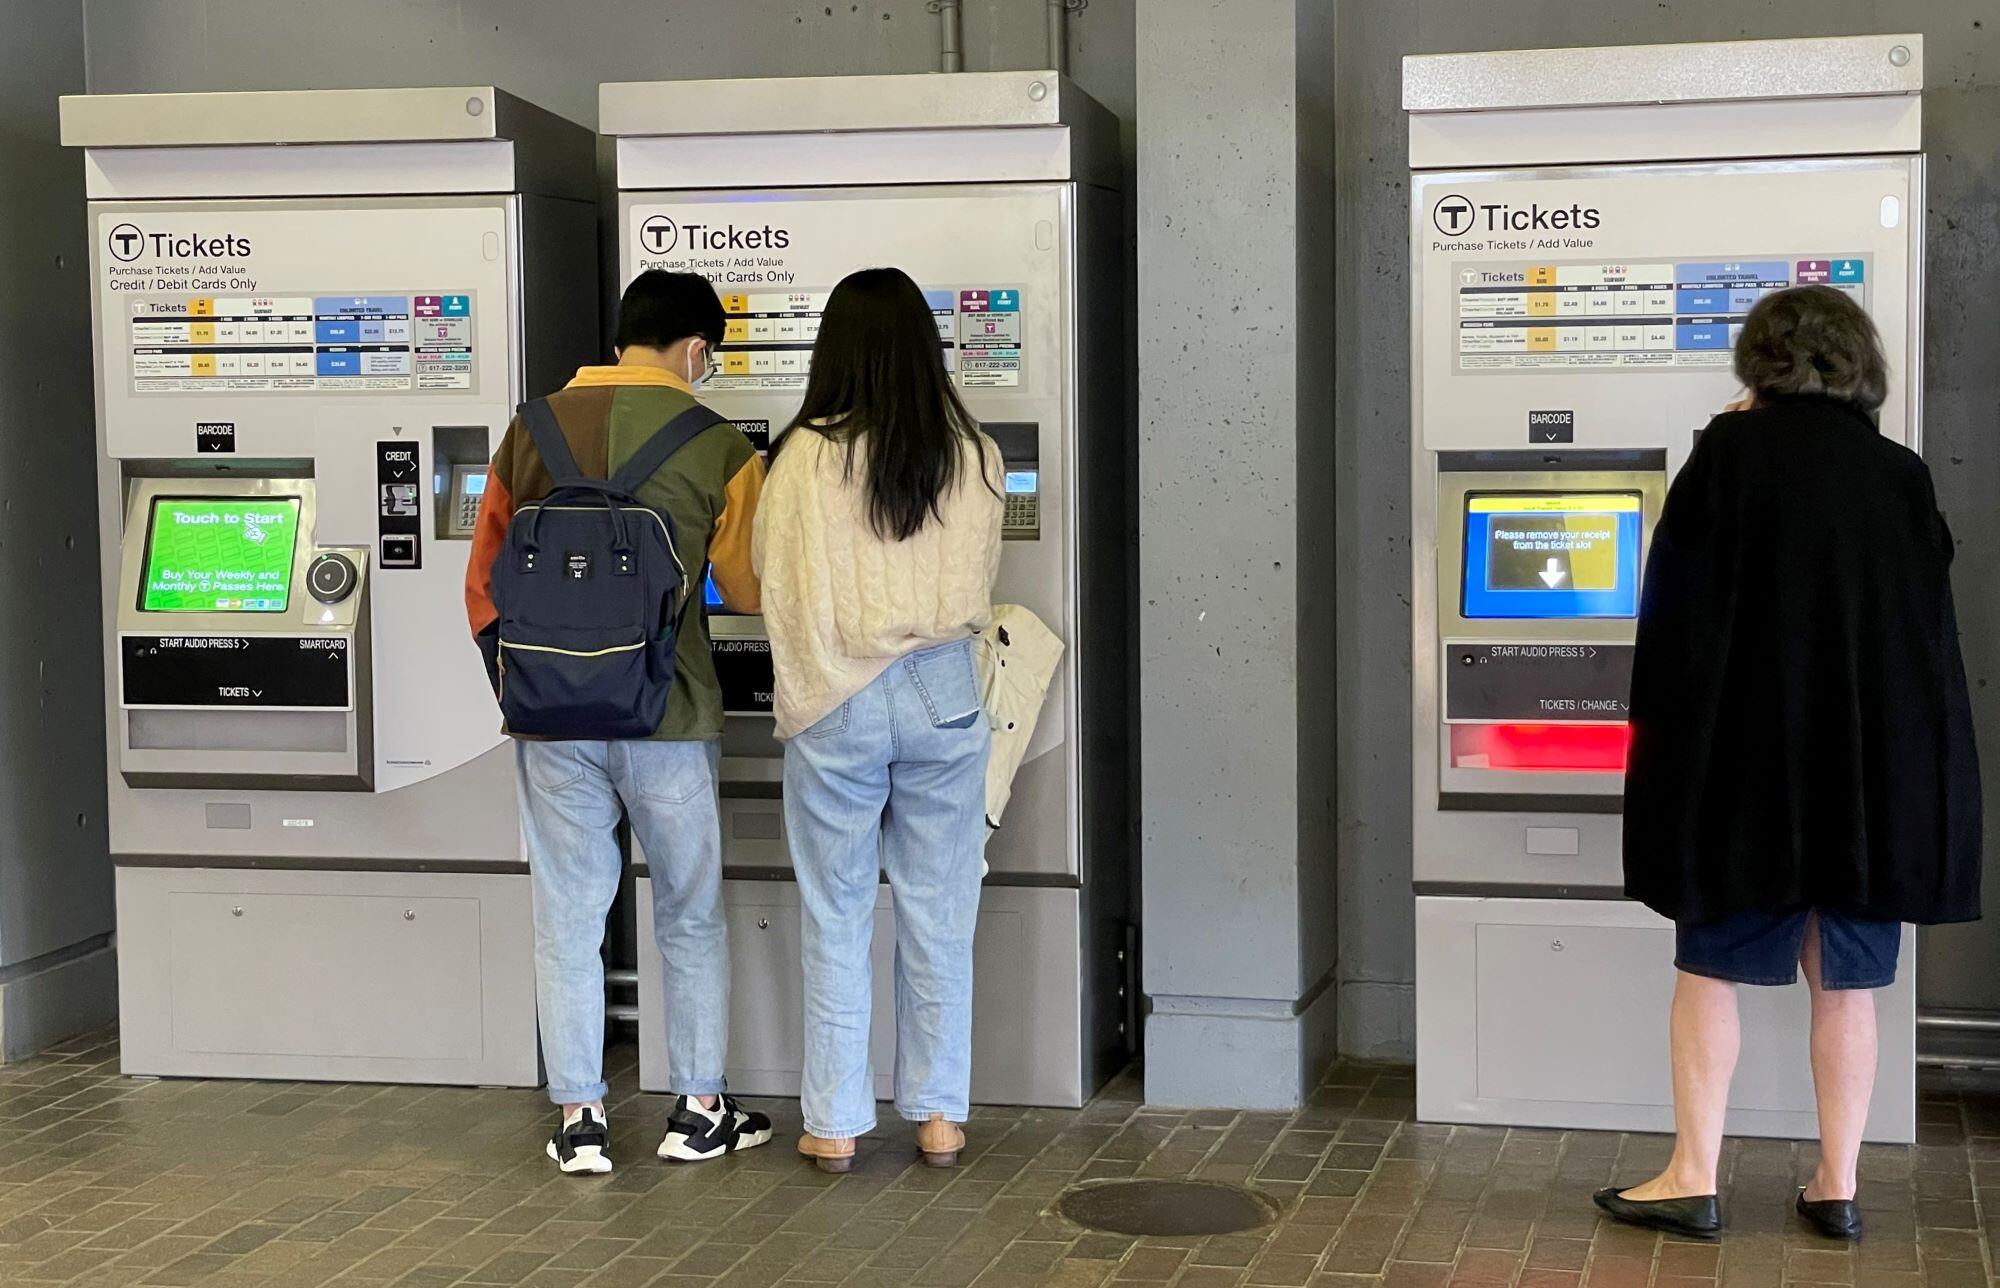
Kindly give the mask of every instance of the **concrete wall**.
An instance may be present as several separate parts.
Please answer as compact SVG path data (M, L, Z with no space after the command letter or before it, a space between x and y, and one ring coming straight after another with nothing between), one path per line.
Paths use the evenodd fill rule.
M1643 5L1564 0L1498 5L1485 0L1343 0L1338 20L1338 223L1337 483L1334 502L1341 542L1340 624L1341 1046L1348 1053L1407 1057L1412 1051L1412 921L1408 631L1409 381L1406 121L1400 107L1400 59L1405 53L1917 31L1926 35L1925 135L1930 167L1925 452L1961 547L1956 572L1960 617L1986 766L1989 817L2000 813L2000 614L2000 512L1990 500L2000 489L2000 316L1990 303L2000 296L2000 155L1993 124L2000 116L2000 9L1990 0L1809 0L1746 5L1737 0L1661 0ZM1975 925L1925 932L1918 979L1924 1005L2000 1009L2000 930ZM2000 845L1988 843L1988 885L2000 888Z
M594 129L598 84L603 81L932 71L937 68L938 20L920 0L827 3L823 0L585 0L579 4L533 0L248 0L84 0L89 32L89 81L92 92L337 88L466 83L495 84ZM1128 121L1131 103L1130 58L1133 0L1096 0L1071 24L1072 77ZM966 0L963 9L966 69L1045 67L1044 4L1039 0Z
M1144 833L1144 985L1154 1007L1146 1038L1148 1099L1158 1103L1283 1107L1301 1103L1330 1051L1333 949L1331 534L1330 344L1332 151L1331 0L1148 0L1138 31L1141 696Z
M57 146L55 98L83 88L85 42L77 4L3 0L0 25L9 31L6 72L0 81L0 276L0 460L0 669L0 1062L15 1058L115 1018L115 969L107 942L113 919L106 827L97 573L92 369L80 166Z

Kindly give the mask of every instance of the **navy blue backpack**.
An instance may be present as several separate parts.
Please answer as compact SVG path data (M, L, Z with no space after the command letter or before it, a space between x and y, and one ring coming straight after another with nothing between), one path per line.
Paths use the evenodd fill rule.
M609 479L583 476L545 399L523 404L518 412L554 482L547 498L517 507L492 571L491 595L498 612L497 693L509 733L572 741L651 738L664 719L674 677L676 640L690 578L677 553L671 516L641 504L636 493L677 451L724 418L698 405L669 420Z

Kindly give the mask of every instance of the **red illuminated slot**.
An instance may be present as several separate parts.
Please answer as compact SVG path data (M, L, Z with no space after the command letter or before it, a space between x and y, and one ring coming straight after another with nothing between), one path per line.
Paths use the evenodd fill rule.
M1629 724L1553 724L1495 723L1451 725L1452 766L1462 768L1540 772L1579 772L1624 773L1630 742Z

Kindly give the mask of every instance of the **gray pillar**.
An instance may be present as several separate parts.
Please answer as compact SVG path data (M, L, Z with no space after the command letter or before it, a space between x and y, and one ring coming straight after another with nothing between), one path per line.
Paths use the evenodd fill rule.
M0 136L0 267L9 288L0 306L0 451L9 466L0 490L0 730L0 1063L115 1019L115 964L109 942L113 913L105 813L105 782L97 563L94 411L88 283L89 261L80 159L57 144L57 96L84 88L83 19L79 0L0 0L0 26L9 31L8 69L0 81L0 113L10 124Z
M1279 1108L1301 1104L1331 1054L1335 992L1332 332L1332 0L1148 0L1137 22L1142 760L1144 796L1144 984L1153 1008L1147 1031L1147 1098L1155 1103Z

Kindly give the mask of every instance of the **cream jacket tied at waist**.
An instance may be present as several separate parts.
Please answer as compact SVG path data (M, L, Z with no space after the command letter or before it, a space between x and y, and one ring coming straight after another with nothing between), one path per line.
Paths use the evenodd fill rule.
M1003 466L997 449L983 433L965 444L959 484L939 500L940 515L903 542L878 537L869 519L863 442L849 471L846 446L807 426L788 433L761 496L753 541L753 562L761 579L763 608L773 656L775 734L782 739L800 734L831 714L905 654L969 637L989 621L1001 544Z
M996 605L990 623L976 636L975 655L984 708L992 731L987 777L987 822L989 829L999 829L1019 766L1023 762L1064 649L1063 641L1032 611L1017 605Z

